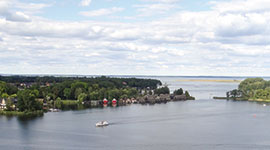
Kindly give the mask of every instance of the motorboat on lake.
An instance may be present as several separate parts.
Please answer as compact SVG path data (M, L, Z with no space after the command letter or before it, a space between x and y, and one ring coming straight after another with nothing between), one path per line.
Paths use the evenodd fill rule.
M101 121L97 123L96 122L96 127L100 127L107 126L110 124L106 121Z

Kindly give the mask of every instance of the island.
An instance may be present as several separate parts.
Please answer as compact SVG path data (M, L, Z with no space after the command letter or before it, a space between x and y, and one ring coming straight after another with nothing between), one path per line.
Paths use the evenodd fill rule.
M165 103L169 101L196 100L188 92L180 88L171 93L168 87L162 85L161 81L154 79L130 78L122 78L101 76L95 77L83 77L39 76L0 76L0 115L30 116L42 116L44 112L64 110L75 110L89 108L113 106L122 106L132 104L148 104Z
M239 83L238 89L236 89L227 92L227 99L243 101L247 101L266 102L270 102L270 81L267 81L262 78L248 78Z

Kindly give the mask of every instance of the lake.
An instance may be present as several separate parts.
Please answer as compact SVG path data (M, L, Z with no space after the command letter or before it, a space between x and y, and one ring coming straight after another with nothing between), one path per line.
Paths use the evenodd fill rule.
M171 150L181 149L186 150L210 150L218 149L223 150L244 149L270 149L270 134L268 134L268 130L270 122L270 106L264 107L262 104L253 102L238 102L222 100L212 100L210 96L225 96L226 91L237 88L238 83L232 82L217 82L181 80L184 77L155 77L167 83L172 90L181 87L188 91L199 100L194 101L172 102L165 104L145 105L135 104L128 106L118 107L114 108L110 107L99 109L88 109L80 111L66 111L54 113L47 113L42 117L29 120L22 120L15 117L10 117L0 116L0 149L15 150L58 150L62 149L69 150L86 150L90 149L97 150L109 150L113 149L118 150L162 150L166 149ZM101 120L107 120L111 125L101 128L95 127L95 123Z

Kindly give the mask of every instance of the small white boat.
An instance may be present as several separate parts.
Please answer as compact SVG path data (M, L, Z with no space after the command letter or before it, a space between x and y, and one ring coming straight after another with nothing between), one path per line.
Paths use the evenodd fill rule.
M52 112L59 112L61 110L57 109L50 108L49 111Z
M106 121L101 121L97 123L96 122L96 127L100 127L107 126L110 124Z
M266 105L267 104L263 104L264 108Z

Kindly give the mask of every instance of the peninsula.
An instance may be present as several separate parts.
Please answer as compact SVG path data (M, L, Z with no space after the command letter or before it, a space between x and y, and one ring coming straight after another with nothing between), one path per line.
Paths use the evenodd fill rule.
M80 109L96 107L119 106L135 103L146 104L165 103L169 101L188 100L194 100L195 98L191 96L188 91L184 91L180 88L172 93L167 86L162 86L161 81L154 79L124 78L113 78L104 76L96 77L64 77L46 76L42 77L38 76L0 76L0 115L7 115L30 116L41 116L45 112L50 111L67 110L71 109L75 110Z

